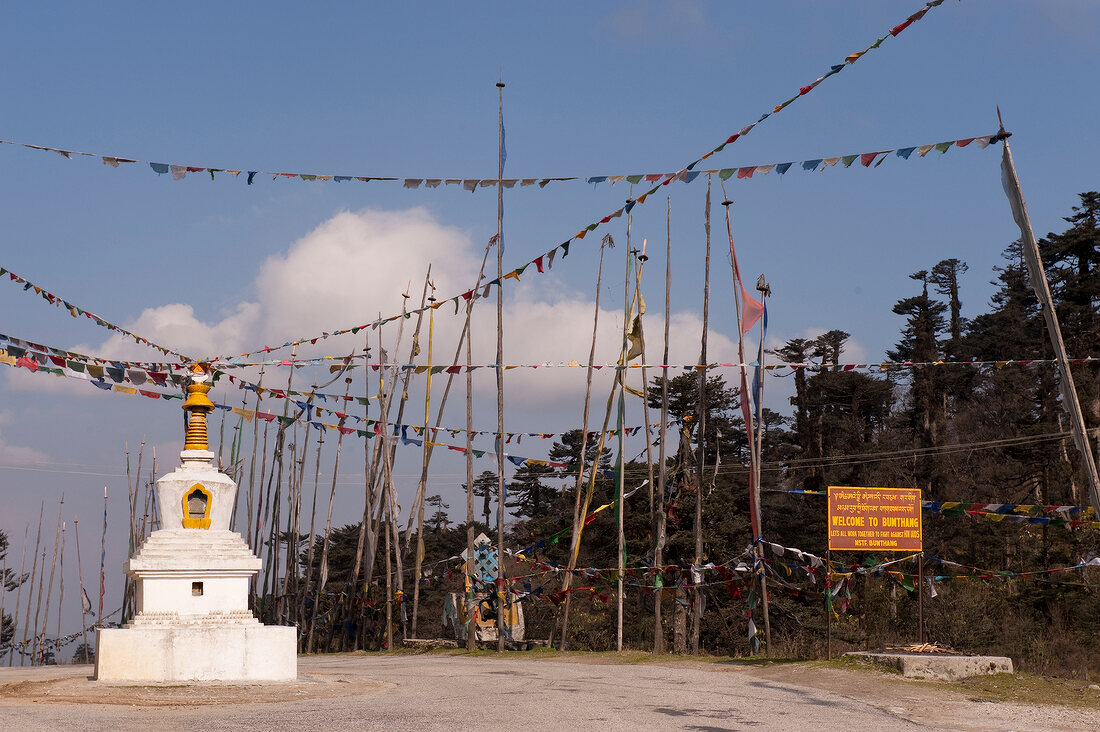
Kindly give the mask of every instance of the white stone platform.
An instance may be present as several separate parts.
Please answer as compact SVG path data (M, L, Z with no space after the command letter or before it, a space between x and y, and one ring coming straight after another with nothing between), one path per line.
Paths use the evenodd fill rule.
M126 682L261 681L294 681L297 677L296 630L292 627L262 625L249 614L251 624L245 625L236 619L220 626L214 617L195 624L139 622L137 618L129 628L97 630L95 679L99 681Z

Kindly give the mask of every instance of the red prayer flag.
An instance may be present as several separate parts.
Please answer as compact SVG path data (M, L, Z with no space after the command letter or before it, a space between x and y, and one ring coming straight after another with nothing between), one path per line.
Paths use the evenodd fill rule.
M909 19L890 30L890 34L895 37L901 32L914 22L915 18L911 17Z

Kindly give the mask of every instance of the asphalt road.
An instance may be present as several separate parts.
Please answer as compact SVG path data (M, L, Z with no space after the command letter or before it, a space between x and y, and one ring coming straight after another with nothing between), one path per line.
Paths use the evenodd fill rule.
M530 659L442 656L359 656L302 657L299 663L300 683L262 686L181 685L137 687L99 684L88 679L92 667L54 667L38 669L0 668L0 730L250 730L462 730L487 729L554 730L788 730L804 732L808 729L867 730L945 729L985 730L1097 729L1100 713L1090 710L983 703L945 695L941 687L909 683L873 674L783 666L760 668L714 664L602 664Z

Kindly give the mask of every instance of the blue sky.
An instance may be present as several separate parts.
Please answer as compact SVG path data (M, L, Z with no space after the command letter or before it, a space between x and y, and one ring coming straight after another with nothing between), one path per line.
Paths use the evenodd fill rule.
M180 6L8 3L1 35L0 139L167 163L326 174L478 178L496 174L497 78L504 75L509 177L580 176L674 171L693 160L921 8L920 2L651 3L474 4L192 4ZM396 183L310 183L286 180L156 176L145 165L121 166L0 145L0 265L118 324L179 347L238 350L356 324L393 312L408 281L421 282L428 261L445 297L464 290L497 223L492 190L406 190ZM950 0L708 161L708 167L761 165L933 143L993 133L1000 104L1037 234L1060 229L1079 192L1096 189L1095 84L1100 7L1085 1ZM952 255L969 263L961 295L968 315L984 308L1002 249L1017 236L999 181L1000 147L971 147L880 165L727 181L742 272L750 282L763 272L772 284L770 344L839 327L852 333L851 361L879 360L898 338L894 301L917 291L907 275ZM119 396L6 369L0 370L0 528L15 540L14 555L42 500L92 518L108 483L116 529L124 521L123 443L157 445L161 472L174 466L181 439L176 404ZM577 244L549 274L506 289L506 361L585 360L598 250L593 238ZM696 359L701 296L705 178L674 184L633 212L633 236L649 239L651 258L643 286L650 308L650 349L659 346L666 196L672 196L674 363ZM505 192L505 269L528 261L624 203L629 187L572 181ZM6 283L0 283L0 333L111 357L150 358ZM509 372L508 430L555 431L578 425L584 374ZM732 299L716 179L711 327L715 351L731 361ZM619 342L613 313L622 300L622 247L609 253L600 354L610 362ZM443 493L459 516L461 461L440 460L429 491ZM492 429L491 378L479 383L478 427ZM359 492L350 468L340 503L351 522ZM460 320L442 315L436 327L443 352ZM107 556L116 586L124 549L116 536ZM491 341L483 328L474 362L493 362ZM769 405L783 409L786 383L771 379ZM399 455L401 477L419 472L419 455ZM463 423L457 399L443 424ZM606 229L624 241L625 218ZM360 345L329 341L331 353Z

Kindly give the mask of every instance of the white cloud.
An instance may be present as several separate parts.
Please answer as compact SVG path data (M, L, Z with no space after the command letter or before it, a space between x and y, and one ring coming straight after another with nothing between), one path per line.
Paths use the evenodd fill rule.
M409 307L418 307L424 275L431 263L433 281L441 298L454 295L473 285L484 244L474 244L464 232L436 221L423 207L400 211L340 212L281 252L271 256L258 267L249 296L218 321L204 322L189 304L175 303L150 307L123 326L150 339L193 355L231 354L364 323L401 310L404 292L411 287ZM505 364L588 362L594 301L564 284L555 272L531 278L532 270L519 282L505 286ZM581 368L513 369L506 372L508 405L552 409L561 414L575 415L583 401L585 369ZM693 312L672 313L669 363L690 364L698 360L701 318ZM623 316L618 302L602 300L595 361L602 365L616 362L621 347ZM495 363L495 290L490 299L475 304L473 363ZM451 363L464 318L448 304L436 312L434 364ZM121 334L113 334L101 344L74 346L73 350L119 358L150 359L150 351ZM13 374L10 383L16 388L68 392L79 397L100 392L71 379L49 379L29 374ZM362 347L364 335L377 347L378 331L346 336L299 348L298 355L310 353L335 355ZM648 363L661 362L663 316L653 308L645 318ZM391 324L382 330L391 360L407 360L415 316L404 324L403 343L395 350L398 328ZM711 326L708 361L736 361L736 345ZM496 387L487 370L478 372L474 385L483 400ZM594 394L606 393L614 372L604 368L595 381ZM426 355L427 322L420 336L422 364ZM633 370L629 381L640 387L641 373Z

